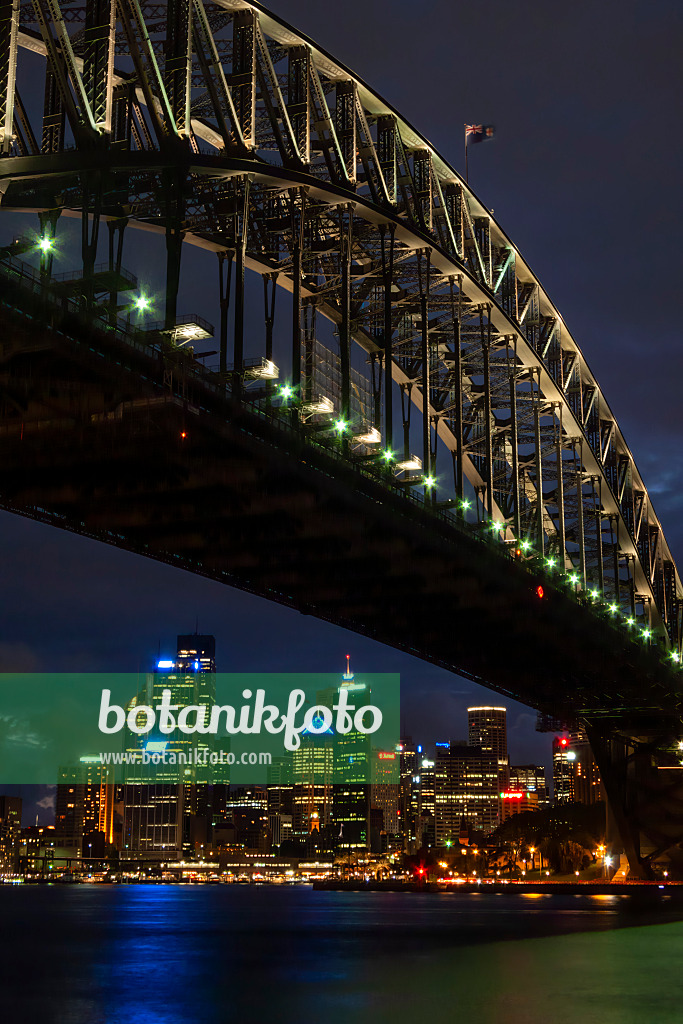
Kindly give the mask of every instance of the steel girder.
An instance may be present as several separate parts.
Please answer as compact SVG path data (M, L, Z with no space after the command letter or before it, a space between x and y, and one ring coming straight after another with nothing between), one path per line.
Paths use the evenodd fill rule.
M245 267L294 293L291 379L305 388L314 342L315 311L335 322L339 336L340 383L336 409L348 418L353 407L349 346L353 340L367 353L374 423L389 448L400 449L393 418L402 403L405 445L408 441L411 403L421 418L424 474L443 473L444 454L452 452L454 497L462 505L467 480L474 490L478 519L502 522L508 544L528 541L534 551L577 573L583 586L646 618L663 643L680 650L683 587L648 494L606 399L563 320L530 268L482 202L418 132L342 64L255 2L182 0L153 4L132 0L9 1L0 11L0 176L4 208L81 209L84 218L151 223L166 233L168 257L166 321L173 322L183 242L200 245L236 262L238 285L235 313L233 387L240 388L245 310L239 299ZM28 50L46 57L43 121L31 124L17 87L23 89L21 53ZM84 232L84 267L93 264L96 227Z

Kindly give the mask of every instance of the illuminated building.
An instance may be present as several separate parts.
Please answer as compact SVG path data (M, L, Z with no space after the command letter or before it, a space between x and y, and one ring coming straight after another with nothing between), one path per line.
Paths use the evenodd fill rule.
M436 784L435 761L422 756L422 751L418 756L416 773L413 779L413 805L417 848L432 848L436 842L436 820L435 815L436 793Z
M514 815L537 811L539 807L538 794L534 791L511 790L506 791L501 791L500 795L501 811L501 822L504 822Z
M178 782L178 767L169 765L166 779L163 767L135 765L127 770L124 792L124 858L166 861L193 855L197 849L208 844L214 812L211 785L215 780L214 768L193 763L181 768L184 782ZM215 637L191 633L178 636L176 658L159 658L154 672L147 675L145 688L128 704L127 712L139 705L155 706L160 704L164 688L171 690L171 705L205 705L207 718L215 702ZM192 748L211 753L213 736L209 734L185 734L177 730L165 735L152 733L140 736L127 731L127 749L182 754L188 757ZM220 784L226 785L228 780L221 777Z
M225 812L222 818L215 823L213 831L213 846L218 847L225 845L233 845L261 853L269 853L271 845L271 832L269 827L268 800L266 788L261 786L248 786L231 789L226 801ZM230 840L226 844L226 837Z
M507 744L506 708L497 706L468 707L468 741L470 745L480 747L484 755L491 755L496 759L498 768L498 780L499 790L505 790L509 784L509 766Z
M271 835L273 847L279 848L282 843L292 839L293 831L293 820L292 815L278 812L268 814L268 825Z
M417 773L418 748L413 742L411 737L403 737L399 745L400 761L400 829L403 840L403 848L405 852L411 853L415 852L416 842L415 810L413 806L413 779Z
M499 823L499 759L491 752L470 744L457 743L443 744L436 745L435 790L435 832L436 846L440 848L457 841L462 823L475 830L489 834Z
M401 790L400 783L396 781L400 750L387 751L372 750L372 776L370 794L371 815L376 811L380 817L373 821L371 832L371 848L373 852L380 853L390 847L402 849L402 841L396 838L400 836L401 814Z
M605 799L604 793L598 769L585 733L581 730L553 738L553 768L554 800L555 804L560 804L577 802L590 805Z
M267 769L267 789L269 814L281 814L292 816L293 798L293 764L292 753L288 752L286 756L273 756L270 764Z
M549 793L546 781L546 770L544 765L531 765L510 766L509 773L510 773L509 790L535 793L537 797L538 809L542 809L550 805Z
M55 827L64 845L80 847L83 856L104 856L106 846L115 844L115 831L114 824L115 806L122 797L121 788L110 781L112 772L108 766L102 765L99 755L81 757L78 763L59 767L55 809Z
M21 797L7 796L0 796L0 873L14 873L18 869L21 826L22 802Z
M335 761L334 736L331 729L325 734L310 735L305 729L301 734L299 747L292 754L292 777L293 781L292 804L293 833L295 837L304 838L314 831L319 832L321 828L329 826L332 816L334 773Z
M334 754L335 783L333 802L333 822L339 850L367 849L370 842L370 793L371 751L370 736L351 729L347 734L340 733L335 737ZM347 657L347 668L338 691L346 690L349 694L349 704L356 704L356 698L362 695L363 702L369 702L370 689L366 684L356 681Z

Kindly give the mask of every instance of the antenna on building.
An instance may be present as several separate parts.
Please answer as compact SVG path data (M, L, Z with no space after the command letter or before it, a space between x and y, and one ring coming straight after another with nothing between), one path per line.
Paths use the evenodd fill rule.
M347 663L346 670L343 676L343 680L349 681L354 678L353 674L350 669L350 655L347 653L346 658Z

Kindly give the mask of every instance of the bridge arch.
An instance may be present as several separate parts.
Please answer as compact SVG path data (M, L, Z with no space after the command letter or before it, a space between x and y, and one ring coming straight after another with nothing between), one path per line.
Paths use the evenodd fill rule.
M141 2L137 0L14 0L0 31L0 178L4 210L36 209L49 235L61 211L80 211L83 223L82 302L96 313L92 283L100 225L140 224L164 232L167 245L165 330L176 327L181 253L186 242L216 251L223 271L234 268L233 324L222 318L219 373L239 396L245 385L243 277L247 268L292 293L293 310L290 366L280 368L298 415L319 396L329 401L351 436L379 436L395 462L415 465L396 476L412 494L438 473L438 485L423 496L499 532L506 546L578 578L577 588L621 607L624 617L640 618L666 646L680 652L683 588L659 521L627 444L582 352L538 279L485 205L421 134L342 63L259 4L240 0ZM339 350L322 353L334 372L322 373L309 321L317 312L334 323ZM362 384L352 368L351 341L361 346L372 368L362 400L353 394ZM35 74L35 56L45 58L40 102L28 76ZM421 426L417 455L412 451L415 423L406 428L411 403ZM371 460L378 446L356 442L354 455ZM320 429L325 415L313 412L301 418ZM50 284L50 253L42 261L43 282ZM441 467L445 457L452 459L452 483ZM275 385L266 385L266 402L277 401Z

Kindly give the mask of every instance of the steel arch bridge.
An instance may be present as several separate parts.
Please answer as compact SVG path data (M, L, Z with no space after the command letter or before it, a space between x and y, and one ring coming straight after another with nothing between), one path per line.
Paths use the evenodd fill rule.
M401 115L333 57L257 3L230 0L141 3L137 0L4 0L0 5L0 211L35 211L40 233L4 244L0 281L8 327L0 344L3 470L1 506L207 573L365 632L477 678L544 711L572 714L586 723L624 834L635 780L660 740L670 745L681 729L679 667L683 634L683 587L649 495L605 397L563 319L518 250L463 179ZM188 440L186 425L222 418L253 439L288 448L293 474L316 470L368 499L361 516L381 504L397 522L411 519L413 569L427 529L439 542L423 564L454 557L453 569L489 581L473 603L487 611L489 627L515 634L514 603L538 621L507 655L507 672L477 633L478 652L439 650L438 631L402 624L404 640L369 621L371 614L325 607L322 584L308 602L293 581L259 577L259 558L213 562L194 540L136 530L110 497L93 512L93 492L67 498L48 474L51 459L78 489L78 471L65 452L103 459L102 433L139 420L144 408L146 431ZM213 333L201 319L178 316L181 271L194 246L216 254L220 320L217 369L206 370L187 342ZM156 231L166 244L164 320L151 327L130 303L136 280L121 265L130 226ZM82 240L78 271L55 276L53 262L62 216L80 216ZM591 652L556 672L560 694L528 664L530 641L546 657L584 642ZM247 270L262 276L265 300L257 356L249 355L257 327L244 289ZM650 826L650 853L683 838L683 826ZM275 313L277 289L288 291L286 337ZM388 600L386 583L373 589L373 600ZM669 791L667 820L681 813ZM490 598L500 577L505 599ZM108 243L108 260L100 265L97 250ZM634 839L632 865L643 865ZM313 570L299 582L311 590ZM294 487L279 478L278 494ZM568 623L579 621L584 641ZM513 683L525 671L532 683Z

